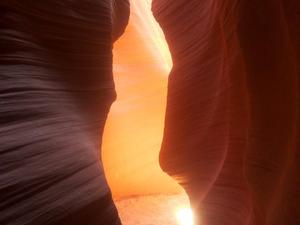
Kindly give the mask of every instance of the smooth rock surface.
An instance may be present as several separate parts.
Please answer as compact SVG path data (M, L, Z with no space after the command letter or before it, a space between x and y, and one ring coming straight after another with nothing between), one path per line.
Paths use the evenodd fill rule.
M153 11L165 34L171 52L174 65L169 78L167 107L164 138L160 155L160 162L163 169L180 183L188 193L193 207L199 219L197 224L214 225L295 225L300 224L300 196L299 95L299 83L300 3L296 0L243 0L239 1L215 0L153 0Z

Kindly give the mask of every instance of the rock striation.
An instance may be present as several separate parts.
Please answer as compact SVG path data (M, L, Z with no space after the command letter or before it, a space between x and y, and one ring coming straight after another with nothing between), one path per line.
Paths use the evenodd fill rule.
M128 20L129 12L129 5L127 0L103 0L99 1L85 0L57 0L29 1L12 0L0 2L0 225L100 225L118 225L120 221L107 184L99 156L99 151L104 124L110 107L116 96L112 74L112 44L123 32Z
M296 0L235 0L231 1L221 0L153 0L152 7L154 15L164 31L172 56L174 65L170 74L169 81L164 136L160 156L161 167L184 187L188 194L197 218L197 224L214 225L224 224L231 225L295 225L300 223L300 178L299 111L300 19L300 3Z

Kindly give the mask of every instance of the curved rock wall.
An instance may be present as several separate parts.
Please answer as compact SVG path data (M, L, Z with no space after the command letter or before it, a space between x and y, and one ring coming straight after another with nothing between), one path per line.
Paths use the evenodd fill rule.
M169 78L164 138L160 155L160 161L162 168L182 185L190 196L191 203L196 215L197 224L215 225L219 224L242 225L270 225L299 224L300 219L299 160L299 47L300 37L299 33L300 21L299 15L300 5L298 1L268 0L236 0L232 1L220 0L180 0L176 1L166 0L153 0L153 11L165 34L172 56L174 65Z
M112 40L120 36L128 20L129 8L127 1L116 1L119 7L115 11L111 0L92 1L88 0L62 1L26 1L13 0L0 2L0 225L50 225L54 224L67 225L92 225L97 224L114 225L120 223L104 174L102 165L99 161L99 149L105 120L111 104L115 97L114 85L112 75ZM121 19L115 19L122 13ZM111 17L114 12L114 23Z

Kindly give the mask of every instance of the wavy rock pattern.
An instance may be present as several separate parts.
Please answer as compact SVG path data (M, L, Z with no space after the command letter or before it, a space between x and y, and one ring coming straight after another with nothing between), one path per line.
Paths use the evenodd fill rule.
M153 11L165 34L172 56L174 65L169 78L168 98L164 137L160 157L160 162L163 169L183 186L187 192L197 216L197 224L214 225L293 225L300 224L300 188L299 102L300 28L300 3L296 0L202 0L153 0Z
M103 171L102 165L98 159L103 127L111 104L115 98L115 93L112 75L112 40L121 35L127 23L129 11L128 1L124 0L113 1L107 0L96 1L88 0L57 0L29 1L12 0L0 2L0 225L77 225L120 224Z

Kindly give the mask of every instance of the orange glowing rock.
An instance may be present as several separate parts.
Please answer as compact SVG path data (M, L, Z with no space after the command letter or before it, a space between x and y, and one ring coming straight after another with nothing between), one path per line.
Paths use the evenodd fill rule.
M106 175L113 193L115 197L120 197L143 194L170 193L177 193L182 191L178 184L165 174L162 171L159 165L159 153L163 132L166 102L167 82L172 63L170 54L163 34L159 26L152 15L150 1L131 1L131 15L129 23L123 36L114 44L114 78L118 97L112 107L106 124L103 142L103 158Z

